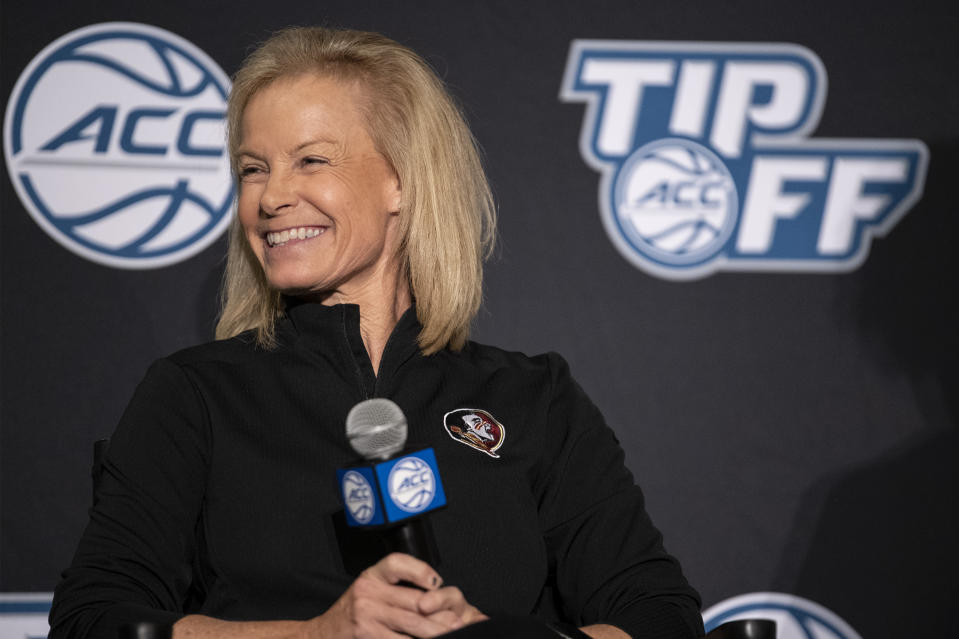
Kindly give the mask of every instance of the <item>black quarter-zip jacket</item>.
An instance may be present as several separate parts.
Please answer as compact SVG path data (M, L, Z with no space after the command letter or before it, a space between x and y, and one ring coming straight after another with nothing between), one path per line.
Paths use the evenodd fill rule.
M114 637L125 621L154 620L171 622L190 612L231 620L304 619L323 613L353 581L343 566L332 518L341 509L334 472L357 461L343 430L347 413L357 402L384 396L399 404L409 420L409 444L434 447L449 506L430 515L442 563L438 568L446 583L458 585L472 604L489 613L532 614L576 624L611 623L637 637L692 637L702 634L698 595L688 585L677 562L665 552L612 432L556 354L532 357L470 342L462 351L423 356L415 343L420 328L412 308L402 317L389 339L376 376L360 336L358 306L292 305L277 327L278 347L269 350L256 346L249 334L188 349L156 362L139 386L111 441L95 506L73 561L54 595L50 637ZM496 458L454 439L444 428L443 415L460 408L485 410L503 426L504 436Z

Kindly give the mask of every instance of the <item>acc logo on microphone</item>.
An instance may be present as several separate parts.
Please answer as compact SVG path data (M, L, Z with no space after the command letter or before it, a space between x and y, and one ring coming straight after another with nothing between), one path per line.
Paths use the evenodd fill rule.
M766 592L760 592L737 596L714 605L703 613L704 623L707 632L728 621L751 618L770 619L776 622L777 630L777 639L861 639L860 635L835 613L812 601L794 595Z
M446 498L433 448L426 448L405 456L376 463L371 466L360 466L348 469L337 469L337 475L342 499L345 507L346 523L350 526L375 526L399 522L445 506Z
M358 524L365 525L371 523L376 513L376 505L375 492L370 482L361 473L354 470L349 470L342 475L341 482L341 489L345 505L350 515Z
M885 235L921 196L926 174L928 152L921 140L853 139L817 139L808 137L817 127L826 98L826 72L818 56L804 47L788 44L741 44L678 42L635 42L574 40L565 69L561 99L587 103L580 139L580 152L588 164L601 173L599 201L604 227L614 246L628 261L648 273L668 279L694 279L722 270L753 271L847 271L858 267L867 257L872 238Z
M72 31L44 48L21 74L6 108L4 150L10 178L27 211L45 232L67 249L91 261L118 268L137 269L158 267L179 262L201 251L219 237L228 224L233 194L229 162L225 149L224 116L230 81L217 64L198 47L174 34L152 26L130 23L103 23Z
M435 475L427 463L417 457L411 456L402 460L393 466L389 473L387 484L390 498L397 507L406 512L417 513L427 508L431 503L436 492L436 480Z
M444 417L444 427L452 439L496 458L501 457L495 451L501 447L505 438L505 428L489 413L483 410L465 408L448 412Z
M446 505L446 498L433 448L426 448L415 453L377 464L375 470L380 486L386 487L383 500L387 521L392 522L400 521L409 517L437 509Z

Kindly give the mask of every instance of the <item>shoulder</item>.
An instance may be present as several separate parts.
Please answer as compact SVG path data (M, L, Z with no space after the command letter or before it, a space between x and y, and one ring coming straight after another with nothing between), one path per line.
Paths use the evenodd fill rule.
M183 367L202 367L206 365L233 365L256 364L272 360L289 353L295 341L295 331L289 317L282 317L277 322L275 328L276 345L267 347L258 343L256 331L251 329L229 338L211 341L182 349L167 356L165 360Z
M217 363L241 363L267 354L271 351L257 345L252 331L248 331L232 338L204 343L185 348L168 355L165 360L183 367Z
M495 346L469 341L461 351L450 353L451 357L471 364L477 367L492 370L505 369L527 374L552 376L559 372L564 372L568 375L568 365L565 359L559 354L553 351L534 355L529 355L523 352L506 350Z
M459 356L472 363L480 377L492 382L494 387L511 386L530 402L535 402L537 398L544 402L551 428L556 426L559 421L569 421L570 433L576 433L588 426L605 425L601 412L573 376L568 363L562 355L552 351L532 356L517 352L469 341Z
M553 352L531 355L471 341L467 343L461 351L445 351L440 365L448 379L460 379L491 392L518 395L525 401L535 403L539 400L549 402L566 393L570 387L578 388L570 373L569 365L560 354Z
M183 388L192 387L202 395L205 389L225 385L231 380L241 380L252 375L257 375L257 371L267 371L276 366L277 358L285 352L282 345L273 349L265 348L257 344L254 333L250 331L225 340L217 340L185 348L155 360L146 372L143 383L152 383Z
M528 355L522 352L507 350L470 341L463 350L463 356L482 370L495 370L503 374L510 374L534 384L551 396L565 393L572 389L579 393L583 392L572 376L567 360L557 352L551 351L535 355Z

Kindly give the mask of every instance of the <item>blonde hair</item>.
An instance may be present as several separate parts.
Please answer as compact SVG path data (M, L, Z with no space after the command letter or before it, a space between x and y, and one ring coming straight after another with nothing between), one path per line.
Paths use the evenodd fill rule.
M228 146L235 177L243 113L252 96L279 78L312 73L347 81L358 81L367 97L364 113L372 141L397 174L403 191L400 209L401 253L422 329L417 342L426 355L447 347L457 350L463 347L482 298L482 265L494 242L495 208L474 138L444 85L427 63L413 51L377 33L314 27L293 27L277 32L250 55L235 76L227 110ZM268 347L275 344L275 321L285 313L281 293L271 288L236 217L231 226L222 294L222 309L215 336L221 340L254 328L257 342Z

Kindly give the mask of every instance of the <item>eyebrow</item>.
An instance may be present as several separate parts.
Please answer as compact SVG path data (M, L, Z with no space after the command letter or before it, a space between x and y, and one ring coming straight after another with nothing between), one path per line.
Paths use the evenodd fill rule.
M299 151L309 146L316 144L329 144L336 145L340 144L337 141L326 138L320 137L305 142L298 145L294 148L294 152Z
M317 144L329 144L338 146L342 143L330 139L320 137L322 138L316 138L303 142L292 149L293 155L307 147ZM244 156L248 156L256 158L260 158L260 156L247 148L246 147L240 146L237 151L237 157Z

